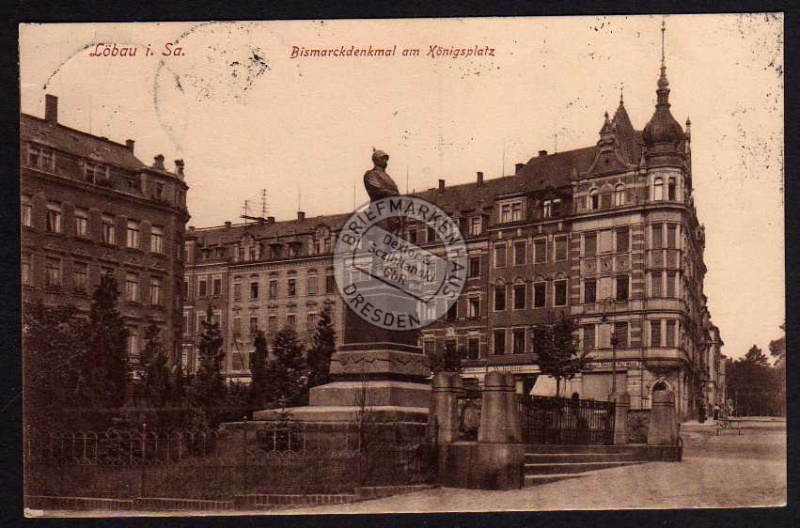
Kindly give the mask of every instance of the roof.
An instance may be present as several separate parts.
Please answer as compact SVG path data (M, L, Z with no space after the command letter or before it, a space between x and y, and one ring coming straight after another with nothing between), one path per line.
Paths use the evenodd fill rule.
M57 150L69 153L79 157L95 160L128 171L135 172L143 170L151 170L175 178L174 174L164 170L155 169L147 166L135 156L133 152L125 145L56 123L50 123L40 118L22 113L20 121L20 139L25 140L32 140Z
M218 226L196 230L192 232L187 232L188 236L196 238L202 245L209 246L226 245L237 242L244 236L248 234L259 240L267 240L277 238L285 239L293 236L312 233L321 226L327 226L334 230L338 230L345 221L352 213L327 215L269 223L252 223L231 225L230 227Z

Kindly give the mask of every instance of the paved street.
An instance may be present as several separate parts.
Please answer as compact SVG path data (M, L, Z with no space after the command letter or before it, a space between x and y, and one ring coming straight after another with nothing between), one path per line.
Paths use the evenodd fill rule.
M743 430L741 436L731 431L715 437L713 424L685 424L683 435L685 446L683 463L650 463L593 472L586 476L514 491L488 491L441 488L353 504L266 512L185 512L184 515L313 514L432 512L527 511L590 509L686 508L754 506L777 506L785 504L787 491L785 423L755 424ZM78 512L49 511L44 516L109 516L109 512ZM135 512L132 515L158 515L157 513Z

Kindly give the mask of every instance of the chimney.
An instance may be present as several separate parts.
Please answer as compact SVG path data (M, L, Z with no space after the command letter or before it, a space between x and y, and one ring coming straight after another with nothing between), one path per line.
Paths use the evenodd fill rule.
M441 194L444 192L445 188L445 180L443 179L439 179L438 182L438 193Z
M178 176L183 177L184 175L184 168L185 164L183 159L176 159L175 161L174 159L175 168L175 172Z
M225 221L224 226L225 226L225 230L229 230L231 227L231 221Z
M271 225L275 223L275 217L273 216L268 216L267 219L267 224L270 225Z
M484 173L481 171L477 171L477 184L478 186L482 186L484 182Z
M548 153L547 150L539 150L538 152L538 156L541 157L547 156Z
M524 163L516 163L515 166L515 174L519 174L523 168L524 167Z
M49 123L53 124L57 124L58 120L58 97L46 93L45 98L45 120Z
M154 157L154 162L152 167L157 169L164 170L164 156L161 154L159 154Z
M298 211L297 214L297 219L300 220L304 220L305 218L305 212L301 211Z
M127 149L132 153L134 152L134 147L135 141L131 139L127 139L125 143Z

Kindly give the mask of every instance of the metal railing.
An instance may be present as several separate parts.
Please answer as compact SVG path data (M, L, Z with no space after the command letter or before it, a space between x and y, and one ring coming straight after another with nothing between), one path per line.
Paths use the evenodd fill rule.
M598 401L522 395L518 400L523 433L523 441L528 444L596 445L613 445L614 419L614 403Z

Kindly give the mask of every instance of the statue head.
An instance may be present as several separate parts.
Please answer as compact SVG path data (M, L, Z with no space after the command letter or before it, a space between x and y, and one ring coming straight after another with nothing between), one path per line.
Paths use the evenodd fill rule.
M375 166L385 169L388 164L389 155L381 150L377 150L373 148L372 160Z

